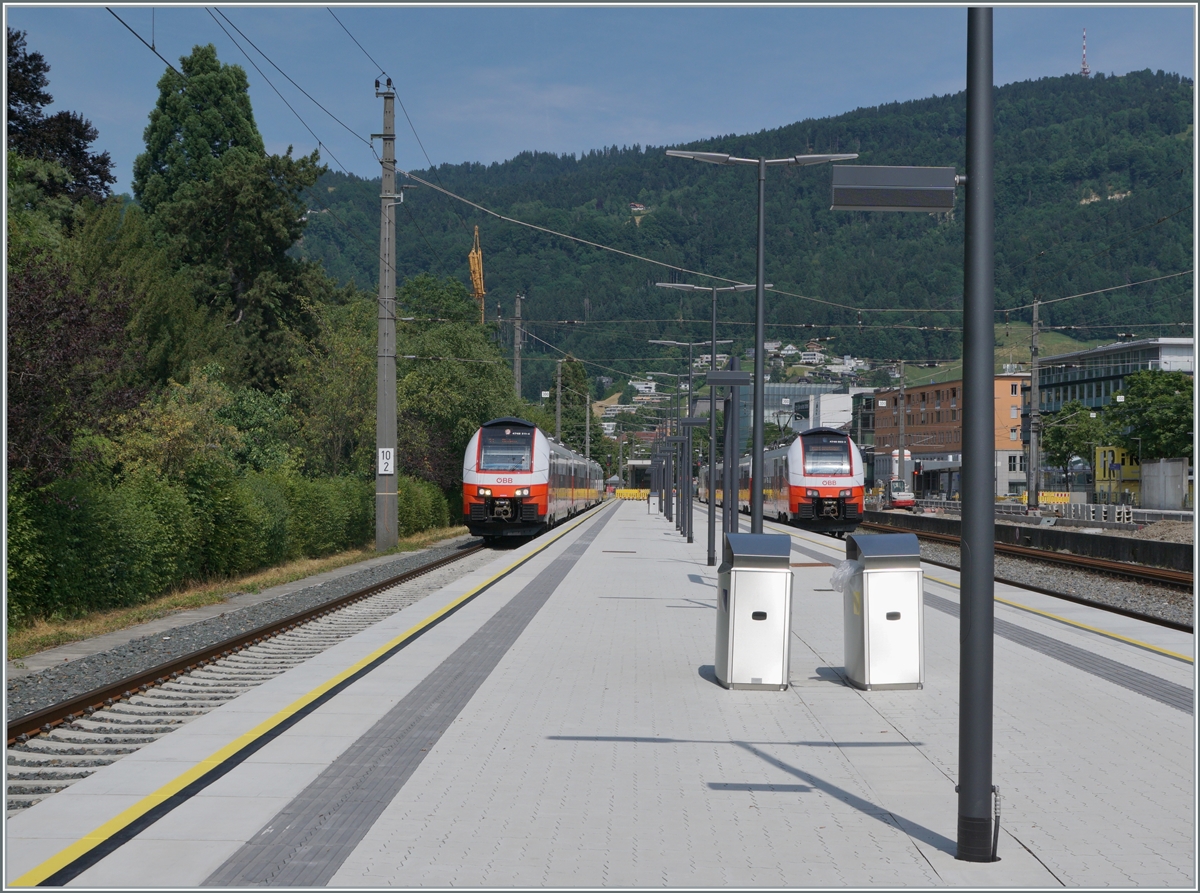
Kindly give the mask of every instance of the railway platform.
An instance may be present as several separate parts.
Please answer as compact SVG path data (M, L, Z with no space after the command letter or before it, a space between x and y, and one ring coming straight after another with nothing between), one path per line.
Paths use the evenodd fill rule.
M688 545L670 522L641 502L609 502L520 548L497 552L496 561L7 820L5 884L135 888L288 886L477 888L1100 887L1196 888L1194 644L1192 635L996 583L994 780L1003 798L998 863L966 863L955 860L958 711L958 580L956 571L925 565L925 685L920 691L860 691L845 683L842 668L842 594L831 590L829 575L844 551L842 542L768 523L766 529L792 535L794 584L790 680L787 691L726 691L713 678L716 569L706 565L705 506L697 506L697 542Z

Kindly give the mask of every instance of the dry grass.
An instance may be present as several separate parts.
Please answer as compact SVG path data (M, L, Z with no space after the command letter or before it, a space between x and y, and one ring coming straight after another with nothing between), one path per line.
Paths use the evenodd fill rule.
M178 590L139 606L94 613L78 619L61 621L37 621L32 626L7 630L7 660L16 660L47 649L128 628L183 611L226 601L229 595L241 592L256 593L268 588L360 562L381 555L370 548L349 551L318 559L303 559L242 577L204 583ZM443 540L466 534L467 528L460 526L429 530L403 539L388 554L396 554L418 550Z

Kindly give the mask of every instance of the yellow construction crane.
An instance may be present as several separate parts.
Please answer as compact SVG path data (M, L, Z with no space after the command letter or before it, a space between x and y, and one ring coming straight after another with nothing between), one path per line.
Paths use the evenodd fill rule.
M481 326L485 321L485 309L484 298L485 294L483 276L482 253L479 238L479 228L475 225L473 247L469 254L469 262L473 291L472 296L479 305L481 318Z

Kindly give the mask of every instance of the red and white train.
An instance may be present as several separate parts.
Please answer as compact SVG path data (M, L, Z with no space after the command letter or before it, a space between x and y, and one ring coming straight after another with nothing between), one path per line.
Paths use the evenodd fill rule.
M519 418L505 417L488 421L473 435L465 451L463 470L463 515L470 533L488 540L502 536L534 536L551 526L601 501L604 496L603 472L599 465L555 442L531 422Z
M788 445L764 452L763 516L810 530L841 535L855 530L863 518L864 498L864 471L861 453L851 438L843 432L828 428L815 428L803 432ZM749 512L751 460L749 456L743 456L739 463L737 503L740 511ZM706 467L700 473L701 500L707 500L708 472ZM717 504L725 504L718 481Z

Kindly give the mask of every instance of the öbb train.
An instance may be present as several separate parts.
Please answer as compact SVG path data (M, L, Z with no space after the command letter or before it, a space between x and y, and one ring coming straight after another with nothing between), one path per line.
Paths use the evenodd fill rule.
M578 512L601 501L604 495L603 472L599 465L555 442L532 423L521 418L505 417L485 422L472 437L466 448L463 467L463 515L470 533L488 540L503 536L531 537Z
M801 433L789 445L764 451L763 516L809 530L840 535L854 531L862 520L864 503L864 472L862 456L857 446L846 433L830 428L815 428ZM751 460L744 455L739 462L736 500L740 511L749 512ZM708 499L708 471L705 466L700 473L701 500ZM722 482L718 480L716 499L719 506L724 504Z

